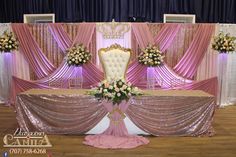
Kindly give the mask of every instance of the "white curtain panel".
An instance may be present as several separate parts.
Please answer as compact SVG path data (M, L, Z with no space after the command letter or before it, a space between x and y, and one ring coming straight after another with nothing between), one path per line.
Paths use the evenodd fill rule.
M0 56L0 100L3 102L7 103L7 102L10 92L11 81L13 70L12 66L13 62L12 57L13 59L12 54L8 53L1 53Z
M30 79L29 70L29 66L24 57L19 51L14 51L16 52L8 53L0 53L0 102L3 103L7 104L10 96L10 92L11 86L12 76L16 76L16 77L28 80ZM11 31L11 29L10 24L0 24L0 35L2 35L4 31Z
M231 52L225 55L227 56L218 64L218 75L221 80L219 80L219 84L222 88L220 94L221 92L221 98L220 105L223 106L227 106L229 105L236 104L236 71L235 67L236 65L236 52ZM220 24L219 27L219 31L221 31L225 33L230 33L231 36L236 36L236 25L234 24ZM223 70L223 71L220 70L224 69Z
M228 74L227 72L228 76L227 82L228 90L228 94L227 98L228 103L226 105L236 104L236 52L228 54L228 59L229 57L227 64Z
M8 98L9 92L9 78L10 80L8 73L9 73L8 71L9 67L8 66L10 65L6 65L5 60L5 58L10 58L5 54L0 52L0 103L2 103ZM0 22L0 37L4 32L5 31L10 31L10 24L6 23L1 24Z

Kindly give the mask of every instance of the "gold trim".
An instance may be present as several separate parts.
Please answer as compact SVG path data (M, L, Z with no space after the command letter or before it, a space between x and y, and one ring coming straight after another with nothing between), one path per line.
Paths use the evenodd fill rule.
M113 108L113 109L108 115L108 117L110 120L114 125L118 125L119 123L123 121L123 118L124 120L126 116L125 115L118 107L117 108ZM112 115L116 112L118 112L119 113L121 117L117 120L113 120L112 117Z
M101 23L96 23L96 28L98 32L102 33L103 37L106 39L117 39L124 38L125 33L129 32L131 28L130 23L123 22L119 22L111 21L113 22Z
M129 48L125 48L120 45L116 43L114 44L113 44L110 46L106 48L103 48L99 49L99 53L101 53L101 51L105 51L106 52L112 50L117 49L121 50L125 52L130 52L131 54L131 49Z
M124 76L123 80L124 79L126 78L126 74L128 69L129 62L131 61L131 56L132 50L129 48L125 48L116 43L114 44L113 44L110 46L106 48L103 48L99 49L98 53L99 57L100 62L101 61L104 72L104 76L106 80L107 78L107 76L104 63L102 59L102 58L101 54L104 53L109 52L109 51L117 49L122 51L125 52L129 53L130 54L129 59L127 63L125 72Z

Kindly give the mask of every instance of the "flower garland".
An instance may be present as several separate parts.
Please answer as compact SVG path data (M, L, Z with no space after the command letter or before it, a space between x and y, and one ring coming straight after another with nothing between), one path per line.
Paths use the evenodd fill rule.
M80 66L86 63L91 59L91 55L89 51L87 49L83 44L78 44L72 47L67 50L67 62L69 66L73 65L74 66Z
M164 56L163 56L161 52L158 48L157 46L151 45L149 44L146 48L142 50L142 52L138 57L139 64L140 63L150 67L151 65L151 67L158 66L162 65Z
M129 81L128 83L123 79L117 79L119 80L109 82L106 80L105 80L100 83L99 83L98 87L94 88L95 91L91 92L90 94L95 96L98 100L105 99L110 100L114 103L112 104L117 104L121 103L122 100L127 100L132 96L134 96L141 95L141 94L140 90L136 87L134 87Z
M219 51L220 53L224 53L232 51L236 50L235 49L235 47L236 45L234 41L236 40L236 37L230 36L230 34L229 33L225 34L222 32L221 32L216 36L215 36L212 44L212 48L215 50Z
M14 50L17 50L19 45L17 41L12 32L9 32L5 31L1 37L0 35L0 51L3 52L10 52Z

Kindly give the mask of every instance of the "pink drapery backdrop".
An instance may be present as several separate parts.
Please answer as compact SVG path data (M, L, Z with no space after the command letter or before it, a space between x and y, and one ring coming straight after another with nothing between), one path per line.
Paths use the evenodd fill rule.
M190 80L180 76L173 71L169 66L165 64L159 67L155 67L152 76L157 79L161 78L163 80L162 87L165 88L171 88L171 83L174 84L175 88L180 89L199 89L208 92L213 95L217 96L217 78L213 78L209 79L204 82L203 81L197 82ZM199 29L197 35L201 32L205 32L206 34L205 38L194 38L191 45L191 50L188 49L184 56L183 56L182 60L186 61L186 63L182 61L179 62L184 64L178 69L185 69L186 74L192 75L196 72L197 68L202 60L208 46L214 29L214 25L207 25L203 24ZM166 50L173 40L179 29L180 29L178 24L171 25L169 24L162 28L155 38L155 44L162 46L162 50ZM148 44L154 44L154 40L146 24L132 24L132 28L138 44L142 49ZM141 72L136 74L134 73L130 77L128 72L128 77L138 78L142 77ZM143 84L139 80L139 85L138 83L130 81L141 88ZM140 64L135 67L138 69L145 71L145 70ZM209 83L209 87L213 87L210 91L205 82ZM192 66L194 62L197 65ZM191 67L190 69L186 69L186 67ZM200 56L196 56L197 53ZM198 86L194 85L197 84ZM213 84L213 86L210 85Z
M63 28L61 24L55 24L57 25L52 24L49 26L50 30L58 44L61 49L65 52L65 50L69 48L65 46L73 45L77 43L83 43L87 48L91 42L92 36L94 34L95 30L95 23L82 23L78 29L78 33L73 42L73 44L68 35ZM82 78L87 81L83 83L83 88L89 88L99 82L103 79L103 72L100 71L94 64L90 62L90 63L84 65L82 69L82 73L75 73L78 74L74 76L71 78L82 77L84 77ZM69 67L72 68L73 68L74 71L79 68L73 67ZM94 54L95 56L95 52L91 52L93 56ZM63 35L67 36L66 37L65 39ZM68 65L66 64L68 63L64 62L65 65ZM63 76L67 77L67 75L63 75ZM61 69L60 67L57 69Z
M12 95L13 103L17 93L29 89L33 88L32 84L36 85L37 83L40 88L42 83L46 87L49 81L57 81L62 78L67 79L77 77L83 77L86 82L84 82L83 88L89 88L99 82L103 79L103 72L98 69L94 64L90 63L83 66L81 71L79 68L73 67L68 67L64 58L60 66L52 73L48 75L49 71L46 72L48 76L36 81L31 81L19 80L15 77L13 78ZM204 56L205 48L200 48L197 45L205 46L208 41L209 44L210 37L214 28L213 25L204 25L198 29L197 38L194 38L190 47L182 58L179 70L186 69L185 74L192 76L196 71L197 67ZM180 28L180 24L168 24L162 28L155 38L153 38L148 28L147 24L134 24L132 26L132 30L140 47L143 48L149 43L154 44L154 43L159 45L163 51L166 50L171 43ZM91 41L92 36L95 30L95 23L82 23L78 29L78 34L73 42L63 28L61 24L49 24L50 31L63 52L72 45L76 43L82 43L87 46L88 46ZM22 51L26 56L29 52L29 44L25 44L25 41L29 41L22 34L23 31L27 34L27 38L32 39L30 43L36 47L28 58L31 66L36 72L37 75L41 77L45 70L41 69L41 64L45 67L50 67L51 63L45 57L27 28L27 25L13 24L13 30L19 39ZM156 67L153 75L154 77L163 79L163 88L171 88L170 81L174 80L175 88L180 88L185 89L186 86L182 87L183 81L188 84L195 84L195 81L189 80L178 75L165 64L161 67ZM139 87L144 88L146 87L146 82L140 81L140 78L147 73L147 67L138 64L137 60L130 64L127 74L127 80ZM207 92L209 91L206 87L204 82L204 86L198 86L198 88ZM206 32L205 38L199 38L199 32ZM196 89L195 86L189 85L188 89ZM214 84L217 84L217 78L208 80L214 80ZM215 95L216 91L211 90L211 94ZM68 87L66 81L64 87ZM38 60L39 56L44 58ZM196 54L202 54L197 57ZM187 64L183 64L184 60ZM192 66L194 62L196 65ZM16 84L19 82L23 84ZM94 54L97 52L91 52ZM185 69L191 66L191 68ZM197 83L201 85L201 82Z
M192 79L197 70L197 68L200 64L204 56L207 51L208 46L210 42L212 35L214 31L214 25L208 24L202 24L198 29L194 38L194 39L190 45L190 46L186 52L183 57L179 62L174 68L174 72L175 71L182 76L188 78Z
M48 87L49 82L56 82L62 79L66 80L70 78L83 77L86 81L83 86L84 88L88 88L92 85L94 85L99 82L103 79L103 74L93 63L89 63L83 66L83 69L71 66L71 67L68 66L65 59L64 59L61 64L54 72L43 78L39 80L33 81L28 81L20 79L13 77L12 87L11 94L11 102L13 102L14 103L17 93L22 92L29 89L36 88L45 88L46 85L48 89L52 87ZM59 46L62 50L64 53L67 48L66 46L72 45L76 43L82 43L87 46L90 44L92 36L95 30L95 24L93 23L82 23L80 27L78 29L78 34L75 38L72 44L72 41L66 33L62 27L61 24L51 25L50 26L50 31L51 31ZM63 87L68 89L68 82L64 81ZM32 35L28 31L27 34L33 39ZM31 60L33 60L35 56L32 56ZM23 29L22 27L18 27L18 29ZM23 47L29 45L20 45ZM41 64L47 64L46 62L42 63L41 61ZM22 41L24 41L23 37L25 36L22 36ZM34 62L37 62L37 59L35 59ZM63 38L63 35L65 35L65 38ZM42 53L40 50L38 53ZM21 39L20 42L21 44Z
M180 24L165 24L163 28L161 30L156 36L154 39L154 42L159 45L160 51L162 51L164 53L167 48L168 50L168 48L171 44L179 30L180 30L181 26Z
M34 39L28 28L26 24L11 24L13 31L17 37L19 41L20 45L20 50L23 54L38 78L42 78L45 77L55 70L55 67L50 62L44 54L37 43Z
M49 29L51 33L56 41L59 47L65 55L67 49L72 46L73 41L70 38L68 34L63 28L62 24L49 24Z

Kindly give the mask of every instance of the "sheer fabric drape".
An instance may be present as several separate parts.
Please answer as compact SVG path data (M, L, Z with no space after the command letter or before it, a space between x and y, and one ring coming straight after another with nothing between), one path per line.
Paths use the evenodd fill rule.
M10 95L11 84L12 80L12 76L16 76L16 77L28 80L30 79L29 72L29 66L24 57L19 51L13 51L15 52L1 53L0 54L0 102L2 102L6 104L8 104ZM11 31L11 24L0 24L0 34L1 36L4 31Z

